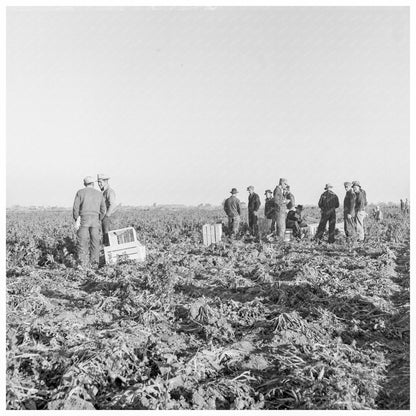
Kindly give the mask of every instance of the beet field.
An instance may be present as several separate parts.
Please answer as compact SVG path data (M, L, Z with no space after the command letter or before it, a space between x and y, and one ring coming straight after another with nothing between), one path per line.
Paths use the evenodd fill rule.
M410 237L409 217L393 206L384 208L384 221L377 223L368 216L366 243L350 247L340 232L334 245L313 243L309 238L296 242L253 241L245 236L231 244L224 237L221 243L207 247L202 245L202 224L226 221L221 210L152 210L125 209L118 212L116 228L133 226L147 250L147 261L142 263L127 262L94 270L78 270L75 266L75 233L69 211L7 212L7 256L6 409L377 409L410 409L410 378L409 335L410 301L409 283ZM317 221L316 211L308 209L309 221Z

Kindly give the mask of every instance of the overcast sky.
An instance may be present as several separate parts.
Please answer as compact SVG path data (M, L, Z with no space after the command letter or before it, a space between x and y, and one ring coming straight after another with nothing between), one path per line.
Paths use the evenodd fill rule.
M247 200L246 186L253 185L262 198L265 189L275 187L280 177L287 177L298 203L316 203L326 182L331 182L341 198L344 180L360 180L371 202L395 201L409 196L409 12L407 7L280 7L161 8L12 7L7 12L7 204L71 206L85 175L109 174L119 202L125 205L143 205L155 203L218 204L237 186L241 200Z

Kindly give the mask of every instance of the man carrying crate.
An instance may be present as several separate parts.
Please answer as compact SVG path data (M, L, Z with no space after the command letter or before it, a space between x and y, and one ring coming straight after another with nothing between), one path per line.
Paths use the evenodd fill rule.
M109 246L108 232L113 229L113 216L116 210L116 195L114 190L109 186L108 181L111 178L107 175L103 174L97 174L97 181L100 188L102 192L104 199L107 212L102 220L103 246Z
M77 253L81 266L87 266L89 262L93 266L98 265L100 244L99 235L100 220L104 217L106 210L104 199L102 194L98 190L94 189L94 179L88 175L83 181L85 188L78 190L75 197L73 205L73 217L76 222L80 216L80 224L77 230Z

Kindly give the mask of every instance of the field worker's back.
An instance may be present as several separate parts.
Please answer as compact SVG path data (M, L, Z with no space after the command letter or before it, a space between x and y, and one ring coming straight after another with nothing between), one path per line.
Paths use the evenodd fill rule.
M80 215L82 217L88 215L99 216L101 220L101 217L105 215L106 209L103 194L99 191L95 189L90 187L86 187L78 191L75 197L73 209L73 217L75 221Z
M233 195L228 198L225 201L224 205L224 209L228 217L236 217L240 215L240 202L238 198Z

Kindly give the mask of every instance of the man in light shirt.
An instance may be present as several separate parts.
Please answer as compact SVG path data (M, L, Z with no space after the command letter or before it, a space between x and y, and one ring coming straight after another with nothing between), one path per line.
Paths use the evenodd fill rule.
M107 247L109 244L108 233L113 227L113 222L114 214L116 210L116 196L115 192L109 185L108 180L111 178L107 175L103 174L98 174L97 177L98 186L102 192L104 198L106 209L107 210L102 222L103 244Z

